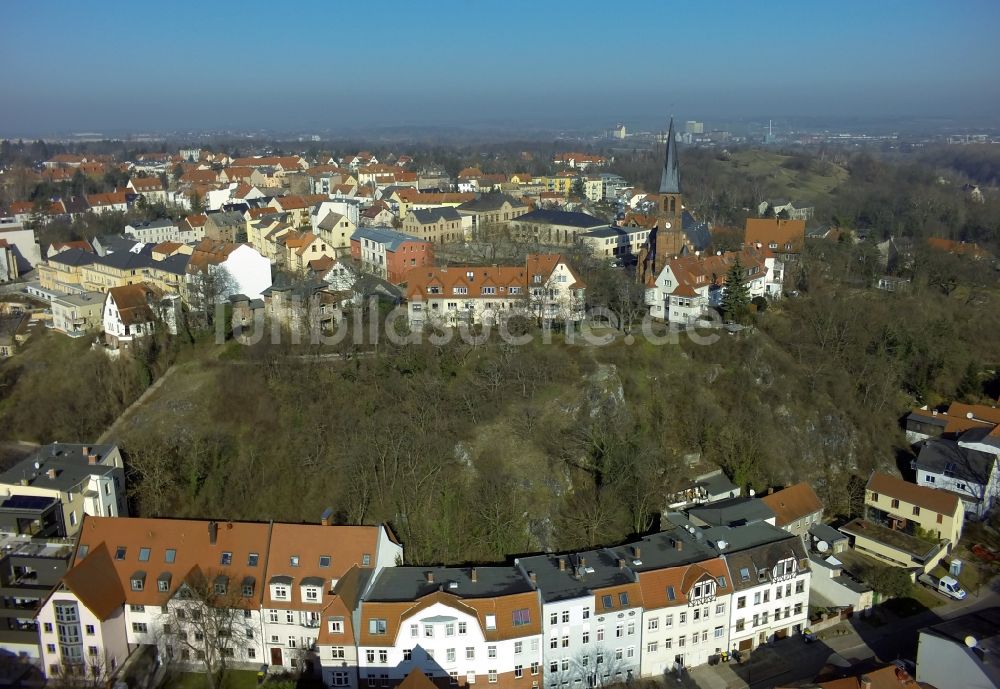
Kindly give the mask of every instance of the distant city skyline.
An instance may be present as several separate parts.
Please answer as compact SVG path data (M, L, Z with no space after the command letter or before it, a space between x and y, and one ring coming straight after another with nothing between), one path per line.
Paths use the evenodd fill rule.
M190 129L361 130L370 127L503 125L512 128L597 128L623 121L642 126L675 114L679 120L785 117L868 118L946 118L995 122L1000 116L1000 82L992 72L1000 57L993 30L1000 22L1000 3L985 1L952 2L728 3L633 2L623 7L594 2L534 3L515 0L502 8L468 0L350 6L327 2L295 2L280 6L258 1L155 4L109 1L96 4L16 0L4 4L7 33L0 49L5 107L0 118L0 137L78 131L153 132Z

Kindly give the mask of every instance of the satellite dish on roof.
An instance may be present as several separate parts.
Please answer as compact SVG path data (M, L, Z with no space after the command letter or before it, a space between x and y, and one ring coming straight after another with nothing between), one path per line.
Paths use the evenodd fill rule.
M748 493L750 497L754 497L756 493L754 489L750 488L752 489L749 489Z
M821 553L826 553L829 549L829 544L825 541L822 540L817 543L817 550Z
M978 644L977 639L971 635L967 635L964 640L965 645L970 648L976 648Z
M967 412L966 417L968 419L973 419L974 417L974 416L973 412L969 411L971 412Z

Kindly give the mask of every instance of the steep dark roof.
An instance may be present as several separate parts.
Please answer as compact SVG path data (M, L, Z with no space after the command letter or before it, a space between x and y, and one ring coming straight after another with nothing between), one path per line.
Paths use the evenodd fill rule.
M581 228L596 228L608 224L603 220L585 213L565 211L550 209L537 209L514 219L518 222L525 222L556 225Z
M531 592L533 588L515 566L476 566L476 582L471 581L471 568L459 567L384 567L365 595L365 599L371 601L412 601L439 590L464 598L491 597ZM433 581L427 582L428 572L432 574Z
M671 118L669 126L667 143L666 148L666 155L659 188L659 193L681 194L681 187L678 160L674 130L673 118Z
M386 251L396 251L400 245L406 242L425 242L418 237L389 228L375 227L363 227L358 229L352 234L351 241L365 239L386 245Z
M97 257L93 253L84 251L77 248L71 248L49 257L48 261L51 263L58 263L70 266L76 266L89 265L93 263Z
M762 500L752 497L734 497L690 508L687 513L693 518L697 518L707 524L715 526L735 526L765 521L769 519L775 518L775 514Z
M459 210L472 211L477 212L499 210L505 201L515 207L524 206L524 203L516 200L507 194L497 193L491 193L487 194L483 194L478 198L466 202L457 207Z
M411 210L410 212L420 224L429 224L434 223L441 219L448 221L461 221L461 216L455 208L447 206L435 207L424 209L419 209Z
M174 274L181 275L186 274L188 265L192 255L178 253L165 258L160 261L155 261L150 264L158 269Z
M136 253L130 250L119 250L109 253L102 257L97 257L94 262L103 265L123 270L128 270L141 268L149 266L152 262L151 251L153 245L145 245L142 250Z
M702 221L697 221L689 212L685 210L682 215L682 229L687 238L696 251L701 251L707 248L711 243L712 239L708 222Z
M960 446L956 441L944 439L930 439L923 443L917 458L912 462L913 468L948 476L984 485L988 483L996 459L995 455Z

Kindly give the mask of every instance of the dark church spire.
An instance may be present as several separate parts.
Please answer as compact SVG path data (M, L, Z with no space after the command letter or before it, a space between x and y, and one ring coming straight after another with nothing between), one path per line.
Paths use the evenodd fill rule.
M666 156L660 182L659 193L664 194L681 194L679 168L674 129L673 118L670 119L666 150Z

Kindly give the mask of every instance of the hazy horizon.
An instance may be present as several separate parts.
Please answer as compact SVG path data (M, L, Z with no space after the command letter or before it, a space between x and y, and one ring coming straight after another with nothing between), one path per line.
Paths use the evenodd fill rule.
M622 122L653 123L676 113L681 119L732 120L751 117L882 118L943 118L995 122L1000 111L1000 83L990 71L1000 62L1000 48L991 33L1000 18L1000 2L845 2L822 6L797 2L687 4L638 2L616 7L604 3L540 4L514 1L497 12L492 5L460 0L428 4L382 3L372 8L303 1L282 6L262 2L143 4L103 1L97 6L56 2L15 0L5 5L8 33L0 51L5 67L0 83L7 104L0 119L0 136L27 136L70 131L124 132L233 129L356 131L367 127L504 125L515 128L594 128Z

